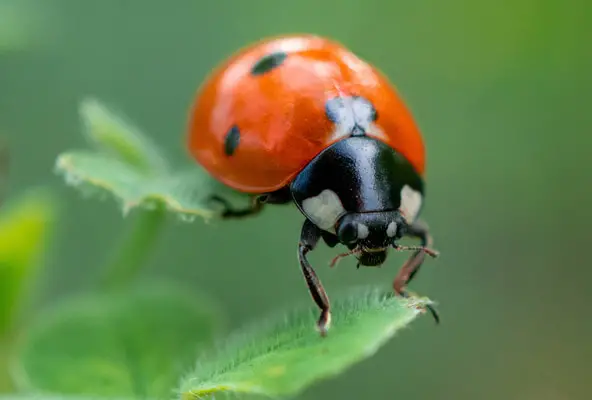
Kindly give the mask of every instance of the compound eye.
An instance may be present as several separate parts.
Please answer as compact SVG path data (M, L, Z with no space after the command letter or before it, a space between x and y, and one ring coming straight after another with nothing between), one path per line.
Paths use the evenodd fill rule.
M358 228L356 223L344 223L339 226L337 233L337 235L341 243L354 243L358 238Z

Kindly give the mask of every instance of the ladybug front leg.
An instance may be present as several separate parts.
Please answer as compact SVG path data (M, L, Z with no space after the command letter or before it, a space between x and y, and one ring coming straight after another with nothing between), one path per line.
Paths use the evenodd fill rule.
M393 283L394 292L404 297L409 297L406 287L415 276L425 260L426 250L416 250L410 258L405 263L401 268ZM421 240L421 247L431 249L433 241L433 239L426 224L421 222L416 222L408 226L405 236L417 238ZM430 305L426 306L438 324L440 319L436 310Z
M317 328L322 336L326 336L331 320L330 306L329 299L323 287L321 282L306 257L307 253L314 249L318 243L321 237L321 230L308 219L303 224L298 250L298 257L299 263L310 293L313 299L321 311L317 324Z

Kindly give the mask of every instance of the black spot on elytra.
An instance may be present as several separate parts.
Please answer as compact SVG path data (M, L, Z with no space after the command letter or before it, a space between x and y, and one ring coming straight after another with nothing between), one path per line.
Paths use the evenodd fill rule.
M233 155L240 142L240 132L237 126L233 125L229 130L226 135L224 145L224 151L226 155L231 156Z
M263 57L255 63L251 70L251 75L260 75L264 74L281 65L287 57L287 53L283 52L276 52L267 55Z

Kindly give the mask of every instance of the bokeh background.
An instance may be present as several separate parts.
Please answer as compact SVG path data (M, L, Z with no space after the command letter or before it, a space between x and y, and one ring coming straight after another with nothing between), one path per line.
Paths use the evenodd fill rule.
M94 95L124 112L151 135L179 165L190 162L183 147L188 108L197 86L211 68L238 48L267 35L297 32L317 33L337 39L387 73L409 103L424 133L428 152L428 196L424 216L432 228L441 259L427 261L411 289L438 301L443 320L437 329L429 318L420 319L371 358L336 378L319 383L302 394L301 399L438 399L571 400L592 398L592 325L590 314L592 263L589 258L591 217L592 83L592 7L585 1L524 0L483 2L465 0L385 1L374 0L273 2L269 1L48 0L31 1L3 0L3 5L20 3L28 11L19 16L20 42L0 53L0 130L11 146L10 194L41 184L56 187L65 212L48 259L41 303L85 287L97 277L97 263L128 225L112 201L85 200L52 174L57 153L83 145L76 105L83 96ZM302 216L292 207L271 208L256 219L212 225L181 223L172 218L145 273L154 276L164 275L191 282L214 295L228 312L232 329L286 306L309 298L296 263L296 247ZM394 255L383 269L356 270L354 260L344 260L335 271L323 267L335 252L322 246L311 256L329 293L358 284L389 284L405 255Z

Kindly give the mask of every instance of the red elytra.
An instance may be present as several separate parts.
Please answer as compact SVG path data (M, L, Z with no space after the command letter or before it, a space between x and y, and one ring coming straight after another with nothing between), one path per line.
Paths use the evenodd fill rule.
M360 96L372 102L377 114L375 124L378 129L365 134L384 142L402 154L422 177L425 169L425 153L423 140L413 117L394 87L378 69L360 58L338 42L314 35L293 35L262 40L241 50L217 67L199 88L191 110L187 143L191 154L214 178L239 191L256 194L270 192L284 187L318 154L341 137L334 135L334 123L327 118L325 108L327 100L336 96ZM227 136L234 125L240 127L240 142L230 157L225 151ZM254 73L254 65L266 63L261 74Z

